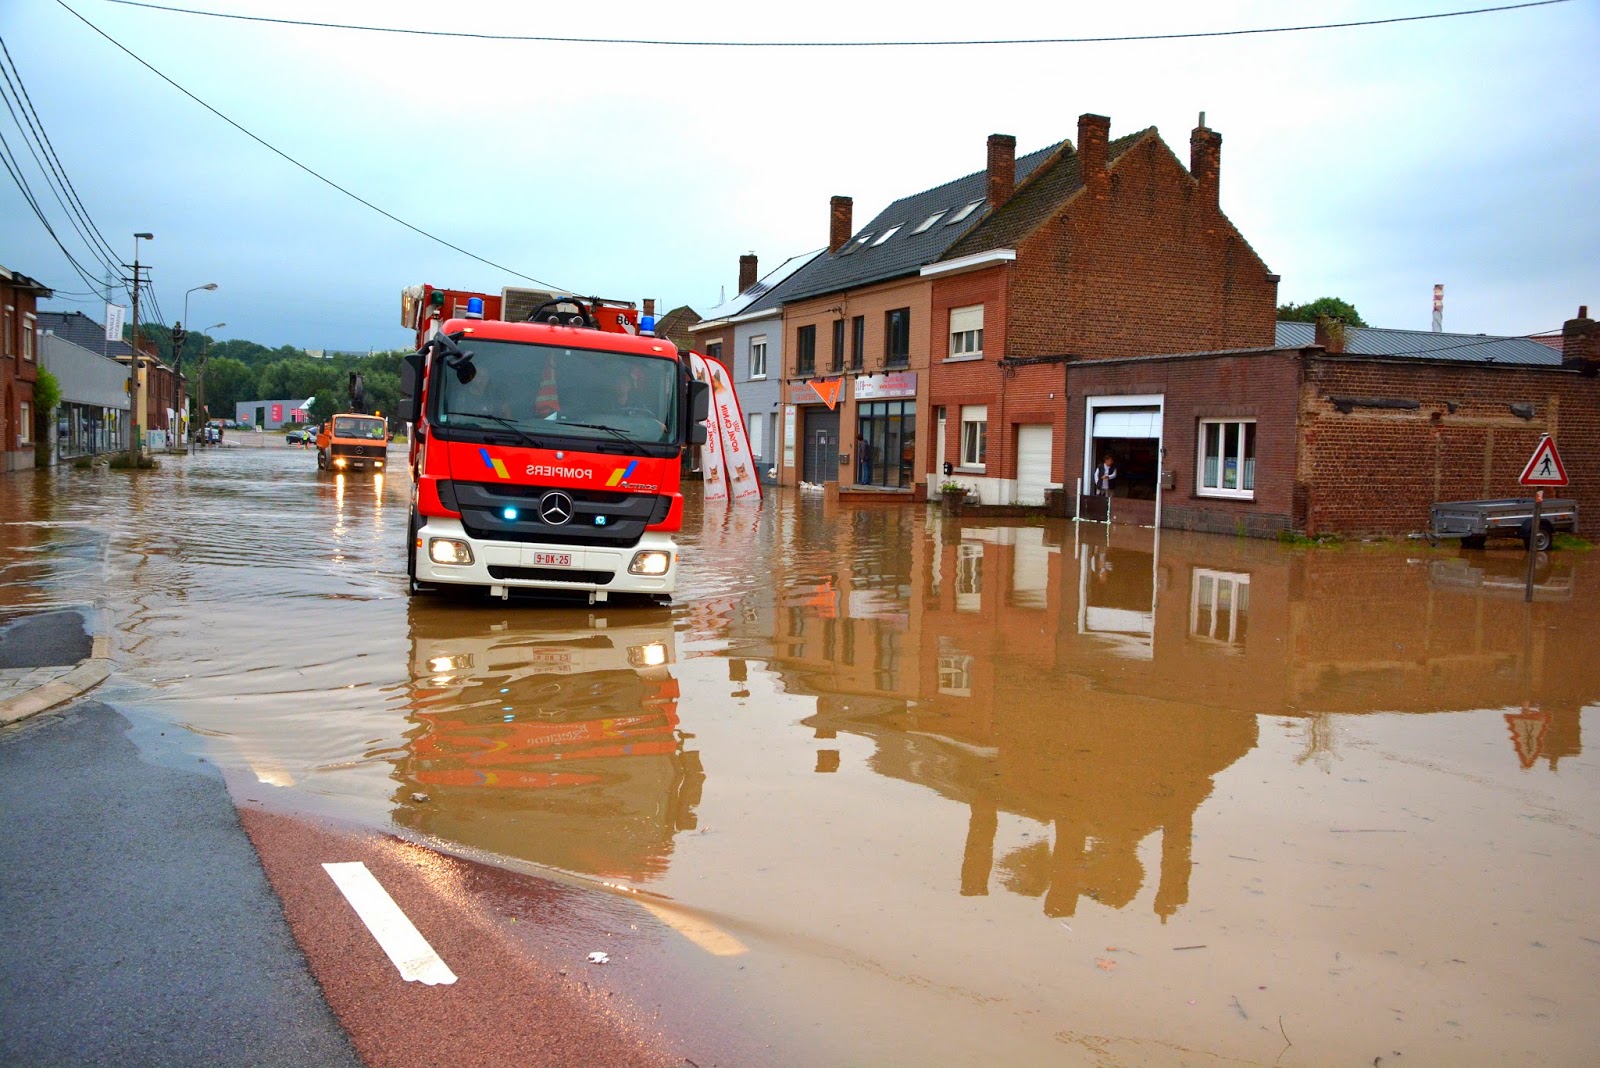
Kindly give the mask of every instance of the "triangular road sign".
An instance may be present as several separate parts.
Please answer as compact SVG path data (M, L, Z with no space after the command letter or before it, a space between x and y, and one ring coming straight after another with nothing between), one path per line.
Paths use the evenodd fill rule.
M1521 475L1519 480L1522 485L1541 487L1563 487L1568 485L1568 477L1553 439L1546 434L1541 440Z
M826 405L829 410L834 410L842 387L843 378L824 380L812 380L807 383L810 387Z

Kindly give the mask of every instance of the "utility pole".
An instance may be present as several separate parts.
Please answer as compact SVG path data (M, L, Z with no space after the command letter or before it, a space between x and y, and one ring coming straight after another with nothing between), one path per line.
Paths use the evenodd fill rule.
M135 241L132 287L132 304L133 328L128 390L130 407L128 458L131 467L138 468L141 455L141 428L139 420L140 383L139 366L141 358L139 331L139 293L142 283L139 260L138 243L140 239L153 240L153 233L143 232L133 234Z
M205 399L205 369L211 340L210 331L226 327L227 323L219 323L205 329L202 349L197 359L196 374L196 386L197 392L195 418L198 422L197 431L200 441L204 442L204 436L209 422ZM193 451L196 434L191 432L190 451Z

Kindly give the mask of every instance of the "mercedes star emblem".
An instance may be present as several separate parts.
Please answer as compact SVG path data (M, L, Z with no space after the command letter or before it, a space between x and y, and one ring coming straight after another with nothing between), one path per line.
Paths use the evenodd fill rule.
M551 525L561 525L566 523L573 517L573 502L570 496L561 491L552 491L544 495L539 504L539 515L544 522Z

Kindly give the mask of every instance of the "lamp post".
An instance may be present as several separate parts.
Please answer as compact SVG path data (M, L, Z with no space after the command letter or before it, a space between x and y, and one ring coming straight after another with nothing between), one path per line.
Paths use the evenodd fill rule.
M210 332L226 327L227 323L217 323L206 328L202 350L197 361L196 377L197 381L196 414L198 421L198 432L203 435L208 422L208 414L205 403L205 383L204 378L206 361L211 341ZM196 436L192 428L190 438L190 446L192 450Z
M173 355L174 400L176 404L178 390L182 381L182 352L188 333L183 327L183 323L189 320L187 309L189 297L195 291L215 291L219 284L212 282L188 289L185 293L184 312L182 320L175 324L170 333ZM192 428L185 436L192 437Z
M134 233L135 248L132 284L132 305L133 327L128 390L130 409L128 449L128 459L131 467L137 468L141 453L139 411L140 404L138 371L140 362L139 337L139 294L141 283L138 240L153 240L153 234L148 232Z

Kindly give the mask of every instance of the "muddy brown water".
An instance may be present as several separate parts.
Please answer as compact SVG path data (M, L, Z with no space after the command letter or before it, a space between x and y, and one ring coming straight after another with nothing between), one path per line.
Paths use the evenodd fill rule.
M100 470L0 476L0 617L56 604L94 604L121 666L102 694L138 714L180 725L213 757L306 804L483 857L637 890L696 919L682 957L702 980L725 983L769 1037L772 1064L1578 1064L1600 1049L1594 990L1600 967L1600 773L1582 742L1600 704L1600 553L1553 551L1538 565L1535 603L1523 603L1524 555L1509 546L1471 553L1412 544L1309 551L1268 542L1057 522L951 521L922 506L853 506L786 491L747 511L688 503L680 595L667 610L405 597L406 478L318 475L309 452L223 448L136 477Z

